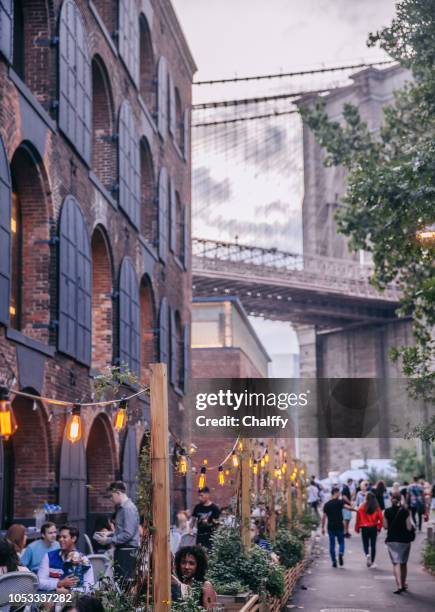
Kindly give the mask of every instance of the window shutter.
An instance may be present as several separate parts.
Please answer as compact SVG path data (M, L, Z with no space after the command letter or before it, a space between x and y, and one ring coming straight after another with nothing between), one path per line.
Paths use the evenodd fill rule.
M169 313L170 311L170 381L171 385L175 386L177 382L177 335L176 324L175 309L170 308Z
M168 307L167 300L164 296L161 301L159 316L159 358L161 363L168 363Z
M131 0L119 0L119 49L120 55L124 62L128 71L136 85L139 83L139 16L136 9L136 3Z
M158 206L158 229L159 233L158 246L159 257L165 263L167 259L168 243L168 190L169 186L168 175L165 167L163 167L160 172L159 181Z
M185 160L188 161L190 154L190 114L189 109L184 110L183 120L184 124L183 133L184 140L183 147L183 155Z
M175 88L172 76L169 73L169 131L174 138L176 134L176 103Z
M13 35L13 0L0 0L0 51L6 58L10 62L12 62L13 49L12 45Z
M120 364L126 364L131 371L138 375L140 374L140 309L139 288L134 268L130 257L125 257L122 263L120 272L119 289L119 356Z
M9 324L10 281L11 273L11 184L9 164L5 147L2 139L0 135L0 323Z
M177 201L174 181L171 177L170 184L170 248L173 253L177 253Z
M127 215L133 224L138 228L140 219L140 171L139 142L133 114L129 103L125 100L121 106L119 118L119 204L122 209Z
M73 0L65 0L62 6L60 17L59 46L59 127L88 164L91 159L91 135L92 129L91 106L91 67L87 43L87 38L81 14Z
M92 269L89 239L84 218L79 203L72 195L66 197L62 207L60 222L59 261L59 322L58 349L85 364L90 366L91 358L91 307L92 285Z
M165 138L167 132L168 116L168 76L167 63L165 57L160 57L158 64L158 89L157 96L158 108L157 127L162 137Z
M189 372L190 342L190 329L188 324L184 325L183 334L183 380L182 378L183 392L185 393L187 392Z
M183 217L183 261L184 269L187 270L189 266L190 250L191 237L190 236L189 211L188 206L184 206Z

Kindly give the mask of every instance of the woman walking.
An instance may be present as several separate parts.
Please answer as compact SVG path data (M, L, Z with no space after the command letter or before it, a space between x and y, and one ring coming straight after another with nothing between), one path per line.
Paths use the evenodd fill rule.
M415 530L412 524L411 515L410 511L401 504L401 495L394 495L392 498L392 506L385 511L384 516L384 527L387 531L387 536L386 541L390 558L392 562L394 575L396 581L397 587L395 594L400 594L409 588L406 582L407 574L407 564L410 552L411 543L415 537Z
M385 509L385 501L386 487L384 481L380 480L381 481L378 481L373 492L375 495L379 505L380 508L383 512Z
M373 493L368 492L366 496L366 501L358 507L355 529L356 533L361 532L363 547L366 558L367 567L375 567L376 547L377 536L382 528L383 522L383 515L376 497Z

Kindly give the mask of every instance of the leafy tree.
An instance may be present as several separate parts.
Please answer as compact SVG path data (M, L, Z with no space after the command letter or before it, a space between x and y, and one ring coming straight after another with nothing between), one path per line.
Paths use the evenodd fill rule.
M410 482L414 476L418 476L424 473L424 466L422 461L417 458L417 454L415 449L401 448L397 448L394 452L394 461L396 469L397 469L399 482L409 481Z
M394 104L384 109L384 123L379 133L373 134L362 120L357 108L349 104L343 106L343 123L330 121L321 100L314 105L301 108L302 117L327 153L325 162L327 166L342 165L347 169L347 187L343 203L336 216L339 231L349 237L350 249L363 249L372 253L374 265L373 285L382 291L389 283L397 282L402 292L399 316L412 318L414 346L397 347L391 351L392 360L400 360L404 375L413 379L413 395L428 400L433 399L435 347L433 328L435 324L435 307L434 242L425 243L416 239L417 232L433 224L435 219L435 16L433 0L398 0L395 18L390 26L369 36L368 46L378 45L412 74L412 81L395 94Z

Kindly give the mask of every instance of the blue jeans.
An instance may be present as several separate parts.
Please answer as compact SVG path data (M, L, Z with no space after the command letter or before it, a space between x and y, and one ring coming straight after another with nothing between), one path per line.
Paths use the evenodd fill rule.
M338 529L328 529L329 542L330 550L330 555L332 562L336 562L336 546L335 539L337 538L339 546L339 553L344 555L345 547L344 531L342 527Z

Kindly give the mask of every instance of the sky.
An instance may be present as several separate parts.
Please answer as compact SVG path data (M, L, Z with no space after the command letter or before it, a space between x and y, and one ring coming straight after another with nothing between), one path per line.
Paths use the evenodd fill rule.
M395 0L250 0L172 0L198 68L194 81L260 74L267 74L387 59L380 48L366 48L368 33L389 25L394 14ZM267 247L272 246L297 253L302 251L301 211L303 192L303 171L300 123L297 116L291 115L263 121L252 121L233 125L194 129L192 138L193 152L193 235L207 238L231 240ZM257 81L251 83L193 87L193 103L235 99L314 89L345 83L348 73L335 73L327 76ZM297 335L285 324L256 319L254 325L269 354L274 355L298 352ZM286 100L276 103L266 103L250 107L194 112L193 122L215 121L242 115L288 110L290 104Z

